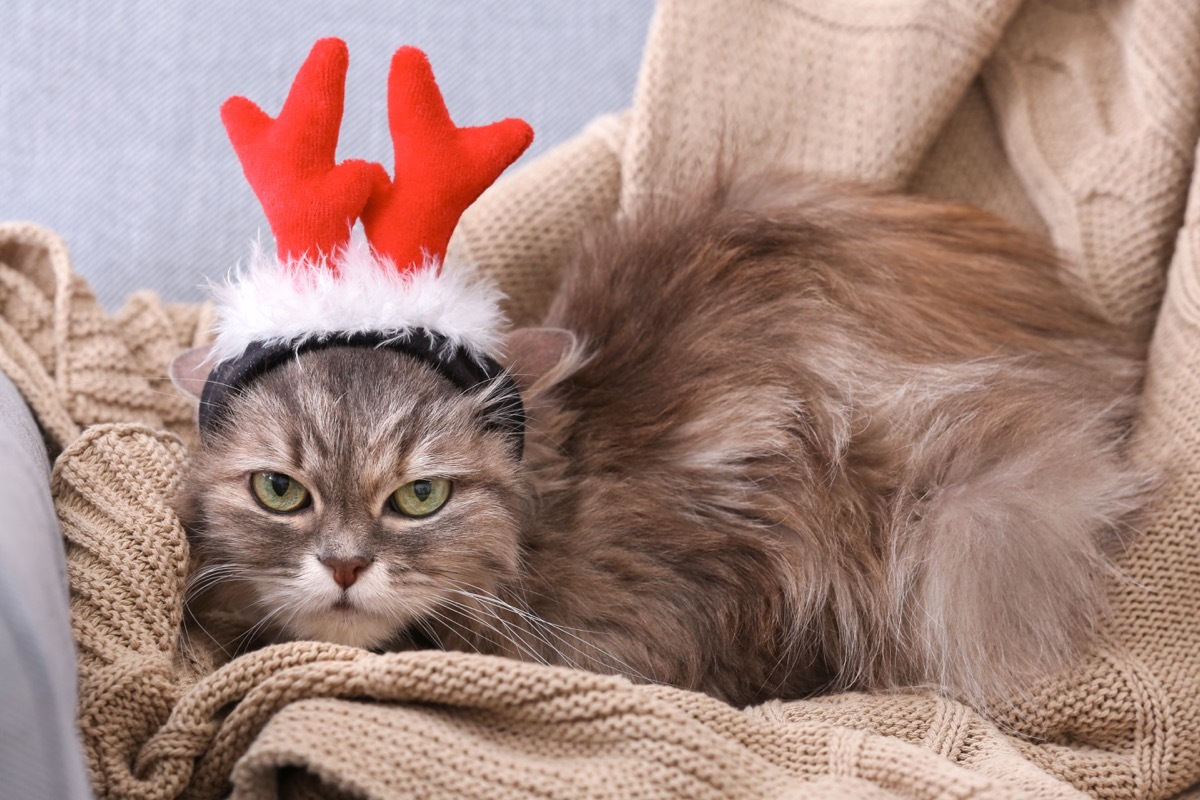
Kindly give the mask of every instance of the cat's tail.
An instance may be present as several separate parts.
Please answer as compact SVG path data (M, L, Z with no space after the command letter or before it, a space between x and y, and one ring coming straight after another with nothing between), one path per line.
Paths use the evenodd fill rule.
M911 454L915 483L895 500L888 567L896 652L897 684L927 685L982 709L1017 699L1038 678L1061 670L1096 638L1106 607L1106 583L1117 573L1111 557L1131 540L1137 512L1155 481L1128 463L1121 444L1122 412L1113 405L1098 408L1096 403L1066 403L1052 393L1010 406L1003 413L979 407L962 417L938 419Z

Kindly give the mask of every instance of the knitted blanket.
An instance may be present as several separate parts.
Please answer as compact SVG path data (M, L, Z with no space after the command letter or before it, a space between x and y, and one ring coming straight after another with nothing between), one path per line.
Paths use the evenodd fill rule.
M206 338L211 308L170 305L144 294L110 317L71 270L65 247L54 235L28 224L0 226L0 366L23 391L57 452L52 487L65 539L80 676L78 720L97 796L114 798L233 797L1049 797L1166 798L1200 781L1200 179L1193 173L1200 123L1200 4L1163 0L916 0L850 3L845 0L663 0L656 14L634 103L627 113L598 120L572 141L494 187L465 216L451 245L456 257L477 261L506 288L514 321L535 321L546 306L572 240L592 222L636 207L667 176L707 175L728 155L747 172L767 165L880 182L979 204L1050 238L1074 264L1098 309L1147 345L1148 372L1133 455L1165 470L1166 480L1140 535L1111 581L1112 619L1070 674L1045 676L995 721L925 692L843 695L739 709L691 692L487 657L436 652L377 655L330 644L294 643L270 647L224 663L180 633L188 545L171 506L195 433L188 404L162 378L173 351Z

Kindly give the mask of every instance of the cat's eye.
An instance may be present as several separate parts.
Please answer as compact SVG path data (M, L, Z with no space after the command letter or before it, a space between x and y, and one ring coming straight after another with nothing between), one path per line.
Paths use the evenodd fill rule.
M267 510L277 513L289 513L307 507L311 501L309 492L302 484L286 474L266 471L253 473L250 478L250 486L257 501Z
M444 506L451 494L452 484L451 480L440 478L429 478L413 481L401 487L392 493L389 499L389 506L396 512L404 516L417 518L429 516Z

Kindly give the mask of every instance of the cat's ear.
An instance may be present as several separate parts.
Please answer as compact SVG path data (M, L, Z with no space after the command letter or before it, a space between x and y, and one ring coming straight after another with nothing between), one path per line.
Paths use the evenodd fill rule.
M522 394L526 394L535 389L542 389L554 384L570 373L578 360L577 355L580 349L577 338L571 331L557 328L523 328L512 331L507 338L504 356L501 360Z
M191 348L180 353L170 363L168 371L172 383L185 394L199 401L208 377L216 363L211 357L211 345L204 345Z

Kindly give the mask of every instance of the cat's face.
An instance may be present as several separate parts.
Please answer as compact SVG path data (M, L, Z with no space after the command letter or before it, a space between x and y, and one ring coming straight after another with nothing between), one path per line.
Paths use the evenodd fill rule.
M305 354L265 375L231 403L229 420L195 455L182 509L203 565L195 580L241 594L253 607L245 611L281 638L316 639L372 648L385 646L418 622L462 601L465 592L490 593L517 574L520 553L518 533L528 509L528 492L506 436L483 426L484 404L478 394L465 394L424 364L393 351L336 347Z

